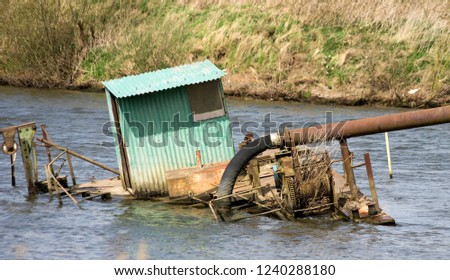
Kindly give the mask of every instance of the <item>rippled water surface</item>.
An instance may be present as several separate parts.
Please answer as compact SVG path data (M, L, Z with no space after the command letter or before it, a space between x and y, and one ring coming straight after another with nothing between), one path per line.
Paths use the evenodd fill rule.
M450 259L450 124L390 133L394 180L388 178L383 134L350 139L349 144L358 162L363 160L363 153L370 151L381 207L397 220L398 227L386 227L344 222L331 222L328 217L302 219L295 223L260 217L229 224L215 222L209 210L143 201L133 201L114 198L108 202L86 202L81 211L68 200L59 208L56 200L50 202L47 195L41 195L33 201L28 200L21 160L17 159L16 170L18 185L15 189L10 185L9 158L0 153L0 259L115 259L119 258L182 259ZM10 88L0 86L0 127L35 121L39 125L45 123L53 141L116 168L117 164L114 150L100 146L102 142L111 140L102 134L102 125L109 120L104 94ZM325 122L325 111L333 111L333 120L361 118L405 111L401 109L340 107L274 102L227 100L232 121L255 121L247 129L262 134L261 128L255 128L255 123L261 123L270 111L272 120L278 122L293 122L296 127L308 122ZM74 163L78 182L111 176L106 172L75 159ZM359 185L364 193L370 193L363 168L356 171ZM39 165L42 172L46 156L39 147ZM239 127L233 130L238 136ZM241 141L241 135L233 141Z

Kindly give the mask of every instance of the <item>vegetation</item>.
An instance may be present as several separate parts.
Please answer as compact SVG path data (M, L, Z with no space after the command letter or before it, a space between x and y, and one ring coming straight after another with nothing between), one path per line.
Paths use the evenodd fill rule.
M100 81L200 60L207 58L229 72L223 83L228 94L258 98L353 104L379 103L403 106L428 106L450 102L450 0L435 1L431 0L410 1L392 0L369 1L337 0L333 1L315 0L266 1L250 0L224 1L219 0L169 1L145 0L75 0L0 0L0 81L13 85L43 87L83 87L98 86Z

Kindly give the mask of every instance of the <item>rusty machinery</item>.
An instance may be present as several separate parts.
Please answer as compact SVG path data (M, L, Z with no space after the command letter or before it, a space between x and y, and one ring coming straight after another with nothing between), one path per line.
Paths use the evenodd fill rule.
M308 150L302 151L291 147L325 141L338 140L340 144L345 179L345 183L350 189L348 199L342 203L352 212L356 220L360 217L356 208L351 208L351 203L357 200L360 194L355 182L352 161L352 154L348 148L347 139L349 138L391 131L441 124L450 122L450 106L362 119L338 122L298 129L286 130L282 132L265 136L250 142L238 152L228 165L222 177L216 196L215 206L218 214L226 221L231 214L232 196L236 180L240 173L254 157L268 149L278 148L284 150L276 156L278 167L277 173L281 181L280 189L282 201L277 201L282 211L286 211L289 215L296 216L296 211L322 205L332 204L336 208L340 207L338 199L332 191L332 184L329 166L329 156L325 153L317 153L313 156L308 156ZM370 158L367 153L364 164L366 167L370 182L373 175L370 164ZM313 170L308 168L309 162L305 159L317 163L322 163L323 167ZM367 205L369 214L380 209L376 202ZM371 183L372 197L376 197L376 193ZM314 176L315 173L325 174L322 176ZM306 171L313 174L305 177ZM308 184L315 186L307 188ZM331 203L326 201L327 196Z

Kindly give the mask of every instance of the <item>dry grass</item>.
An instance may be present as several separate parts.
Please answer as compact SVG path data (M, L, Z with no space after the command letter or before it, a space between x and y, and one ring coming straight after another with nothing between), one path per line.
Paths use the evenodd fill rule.
M31 1L27 0L17 1L2 0L2 11L0 15L2 46L0 60L0 70L1 78L11 84L24 86L47 87L66 87L74 84L81 72L80 66L90 50L103 40L104 32L108 30L103 21L107 18L109 10L102 5L94 5L86 1L75 2L69 1L51 1L45 0Z
M449 20L450 2L425 0L419 1L357 1L345 0L335 1L330 5L330 1L232 1L233 5L226 1L178 1L183 5L187 5L193 11L211 9L204 24L210 32L198 45L207 46L209 55L220 54L213 57L218 63L222 64L232 73L244 74L246 80L253 78L254 88L264 88L269 92L264 95L272 97L271 92L281 92L284 99L308 98L315 89L318 82L333 91L352 91L358 100L358 94L364 98L369 99L381 92L406 105L418 96L410 96L406 93L411 89L420 88L419 97L426 101L446 93L449 82L450 63L449 38ZM248 91L248 86L243 89L231 89L237 91ZM218 27L224 20L228 24ZM243 84L232 81L230 84Z
M377 1L362 0L358 1L347 0L325 1L321 0L261 1L250 0L228 1L217 0L127 1L77 1L72 5L74 10L87 12L73 13L67 8L71 1L61 0L62 7L51 8L54 1L35 1L19 0L0 12L0 23L14 22L5 29L0 46L0 79L23 81L35 77L36 85L74 85L118 77L208 58L230 73L225 85L228 92L292 100L311 100L323 96L363 101L393 100L397 103L408 105L420 96L423 104L446 94L449 87L450 71L449 0L437 1L428 0L416 1L385 0ZM34 7L43 4L53 17L42 18ZM47 28L56 40L48 41L44 35ZM419 94L409 95L408 90L419 88ZM80 20L85 25L83 32L76 23ZM95 36L90 36L89 27L95 28Z

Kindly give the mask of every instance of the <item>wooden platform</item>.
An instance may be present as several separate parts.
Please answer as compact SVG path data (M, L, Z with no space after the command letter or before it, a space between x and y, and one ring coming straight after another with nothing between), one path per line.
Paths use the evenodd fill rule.
M105 179L100 180L96 180L80 184L76 187L75 191L78 192L88 191L92 193L110 193L112 197L117 196L132 199L134 198L131 193L125 190L122 185L121 180L116 177Z
M357 222L362 222L385 225L395 225L395 220L390 216L381 210L376 215L369 215L368 204L372 203L371 199L359 192L358 200L349 202L339 207L340 213L342 215L348 219ZM92 181L78 185L76 189L73 190L75 194L80 194L84 192L89 192L91 196L100 196L103 194L109 193L112 197L120 197L126 199L134 199L134 196L123 188L121 181L116 177ZM350 195L350 189L345 180L344 176L333 170L334 190L334 195L337 197L345 197ZM242 192L251 189L251 185L247 176L237 181L234 191L237 192ZM185 203L190 204L198 202L186 196L184 200L177 199L171 200L167 197L163 198L156 198L153 200L171 203ZM268 176L266 173L265 176L261 176L261 181L262 185L274 186L273 176ZM357 208L359 213L359 219L354 219L351 210L353 208Z
M340 205L339 209L342 215L344 215L348 220L352 220L355 222L362 222L381 225L395 225L395 220L381 209L378 213L373 215L369 215L369 209L368 205L374 202L365 195L358 190L358 199L355 201L348 202L344 205ZM338 197L341 196L343 197L350 196L350 189L346 182L344 176L333 170L334 190L334 195ZM353 220L353 215L350 209L353 208L358 208L359 218Z

